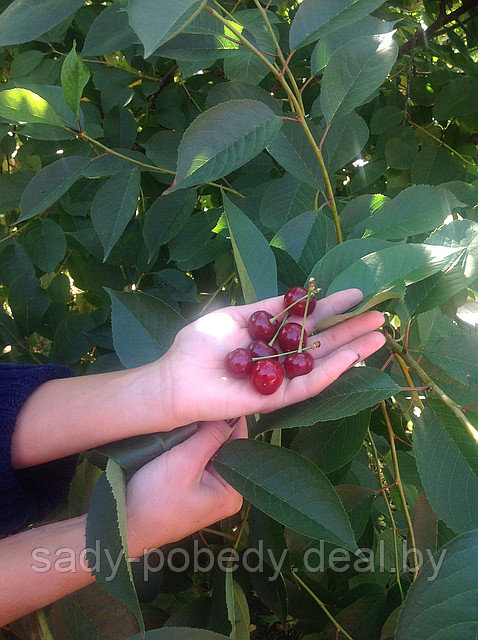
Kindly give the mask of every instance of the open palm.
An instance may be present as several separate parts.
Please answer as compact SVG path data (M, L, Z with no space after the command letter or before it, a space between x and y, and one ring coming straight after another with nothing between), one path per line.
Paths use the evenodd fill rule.
M311 350L315 360L315 368L307 375L284 381L278 391L265 397L251 387L248 380L238 380L226 375L224 360L227 353L236 347L246 347L251 341L247 328L248 319L255 310L263 309L275 315L283 309L283 297L275 297L249 305L229 307L210 313L187 326L179 332L171 348L165 356L174 396L172 400L177 424L184 424L198 420L217 420L243 415L268 412L303 400L318 394L353 364L369 356L384 344L383 334L376 331L383 322L383 316L378 311L372 311L336 326L321 333L317 337L321 342L320 348ZM333 294L317 302L316 310L307 318L306 331L312 334L319 319L347 311L361 300L363 294L355 288Z

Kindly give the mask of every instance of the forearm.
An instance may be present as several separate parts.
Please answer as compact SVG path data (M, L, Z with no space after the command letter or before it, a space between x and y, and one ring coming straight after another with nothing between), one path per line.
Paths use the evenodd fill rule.
M162 371L160 360L152 370L152 365L118 372L49 381L39 386L30 396L19 413L12 441L12 459L14 467L18 469L36 465L134 435L168 430L181 425L175 424L170 401L172 394L168 386L169 375Z
M40 527L0 540L0 627L18 618L55 601L89 584L94 581L84 557L86 515L77 518Z

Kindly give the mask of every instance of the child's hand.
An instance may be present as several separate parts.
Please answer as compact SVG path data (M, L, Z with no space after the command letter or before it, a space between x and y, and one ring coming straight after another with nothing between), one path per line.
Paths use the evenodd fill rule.
M242 417L233 429L224 421L202 423L196 433L183 443L176 446L143 467L133 476L127 486L127 502L128 536L131 557L138 557L148 550L183 538L202 528L236 513L242 506L242 497L216 473L209 460L227 440L247 437L246 419Z
M248 318L256 310L263 309L274 315L283 310L283 296L269 299L250 305L228 307L206 315L181 330L167 354L159 361L157 385L168 385L168 401L172 414L171 425L176 426L199 420L215 420L237 416L272 411L316 395L335 380L354 363L371 355L384 344L384 336L376 331L383 323L383 315L376 311L371 311L327 330L316 337L322 342L320 348L309 351L315 358L315 368L307 375L284 381L278 391L268 396L262 395L251 387L248 380L237 380L226 375L224 360L228 352L238 347L247 347L251 340L247 327ZM319 319L345 312L362 300L362 293L355 288L333 294L317 302L314 312L307 318L306 330L312 334ZM294 321L301 322L300 318L293 317Z

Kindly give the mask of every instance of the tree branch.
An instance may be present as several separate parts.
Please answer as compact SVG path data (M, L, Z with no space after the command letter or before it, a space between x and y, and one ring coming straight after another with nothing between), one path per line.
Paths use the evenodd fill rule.
M476 7L476 0L465 0L462 5L455 10L448 14L444 14L441 10L439 17L425 30L419 29L411 39L406 42L400 47L398 56L400 57L407 54L415 47L417 47L439 35L440 29L456 19L463 14Z

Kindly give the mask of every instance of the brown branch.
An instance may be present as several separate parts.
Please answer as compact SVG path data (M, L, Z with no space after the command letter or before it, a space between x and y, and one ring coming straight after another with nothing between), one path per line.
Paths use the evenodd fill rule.
M440 30L451 22L455 20L460 16L477 6L476 0L465 0L462 5L455 10L448 14L444 14L441 10L439 17L425 30L420 29L415 33L413 37L402 45L399 50L399 57L408 54L413 48L421 45L425 42L430 40L440 35Z

